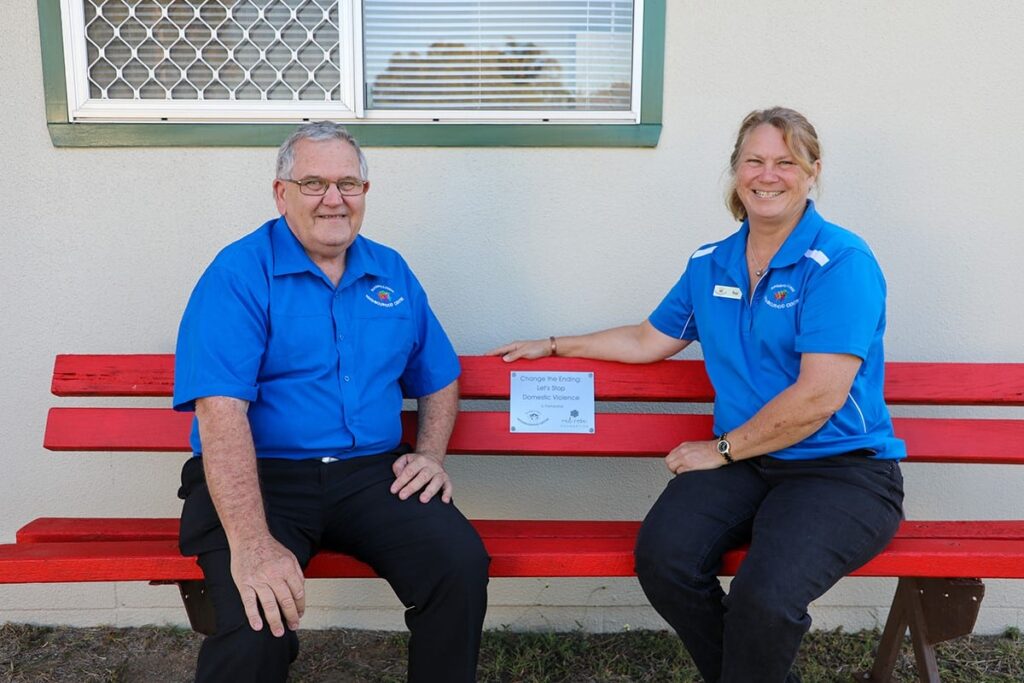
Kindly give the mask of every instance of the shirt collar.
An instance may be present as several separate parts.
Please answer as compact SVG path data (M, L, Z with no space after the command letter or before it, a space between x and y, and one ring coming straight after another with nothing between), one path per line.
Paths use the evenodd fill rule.
M289 227L285 218L281 216L271 225L271 242L274 260L273 275L285 275L306 272L325 277L320 269L310 258ZM345 271L342 282L347 283L366 275L383 275L384 271L365 238L358 234L356 240L347 248L346 255Z
M816 210L813 200L808 199L805 210L800 220L768 265L774 268L789 266L797 262L812 245L825 221ZM727 270L736 274L745 271L745 252L749 228L749 220L744 220L739 230L720 244L712 256L719 265Z
M274 260L273 272L274 276L306 272L321 275L320 270L312 261L289 227L285 218L281 216L271 225L271 243Z
M348 248L346 254L346 267L339 287L343 287L365 275L382 276L387 274L377 258L371 242L361 235L357 235L356 239Z
M805 211L801 219L776 254L771 260L770 265L777 267L791 266L801 259L814 242L824 224L824 220L816 210L813 200L808 199Z

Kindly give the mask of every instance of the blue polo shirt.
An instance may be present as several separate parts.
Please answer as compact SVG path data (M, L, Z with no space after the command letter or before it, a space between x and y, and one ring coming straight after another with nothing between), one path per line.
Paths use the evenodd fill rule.
M249 401L248 417L258 457L298 459L325 457L350 458L389 451L399 444L402 432L400 418L403 396L420 397L442 389L458 377L461 368L452 345L429 306L425 292L399 253L359 235L347 251L345 272L337 288L311 260L282 217L269 222L221 251L199 280L189 300L180 325L175 360L174 409L192 411L197 397L226 396ZM203 453L195 419L190 440L194 453Z
M770 454L777 458L793 460L827 457L861 449L873 451L879 459L905 458L905 444L895 437L883 396L885 308L886 282L875 258L862 238L823 219L809 200L803 217L771 261L766 275L759 280L751 301L745 251L749 227L746 221L735 234L692 253L685 272L648 319L654 327L668 336L700 341L708 374L715 389L714 420L716 434L732 431L747 421L769 401L797 380L802 353L854 354L863 360L844 405L816 432L799 443Z

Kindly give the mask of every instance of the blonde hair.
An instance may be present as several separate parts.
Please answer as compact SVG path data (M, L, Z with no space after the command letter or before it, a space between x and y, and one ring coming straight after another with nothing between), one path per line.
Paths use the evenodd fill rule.
M792 109L781 107L775 107L767 109L754 111L747 115L741 124L730 160L730 180L726 193L726 205L730 212L737 220L742 221L747 218L747 212L739 197L736 187L736 174L741 150L750 132L762 124L770 124L781 132L785 143L800 167L809 174L813 173L814 164L821 159L820 143L815 128L803 115Z

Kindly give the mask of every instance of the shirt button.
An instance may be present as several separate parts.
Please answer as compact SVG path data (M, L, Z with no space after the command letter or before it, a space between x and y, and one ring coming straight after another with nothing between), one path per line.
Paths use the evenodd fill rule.
M337 337L338 341L342 341L344 339L344 335L342 334L338 334Z
M345 375L343 379L344 379L345 382L349 382L350 381L350 377L347 375Z

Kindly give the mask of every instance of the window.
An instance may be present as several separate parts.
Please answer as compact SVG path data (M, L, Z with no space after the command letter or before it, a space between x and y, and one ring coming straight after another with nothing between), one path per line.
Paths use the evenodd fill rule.
M367 113L402 118L415 114L441 116L461 112L472 119L488 115L515 120L577 118L638 122L633 100L632 73L642 36L635 35L634 2L621 0L510 0L425 2L363 0L363 74Z
M530 144L502 141L510 127L557 127L559 134L578 126L584 144L600 144L597 127L609 128L613 138L627 128L647 127L659 123L664 2L633 0L39 0L48 103L52 105L52 69L46 70L49 12L59 12L64 112L57 121L50 106L51 135L59 124L137 124L174 124L177 131L204 124L275 124L321 118L388 128L494 127L493 144ZM391 135L396 144L416 144L416 130ZM489 136L477 129L476 140Z

